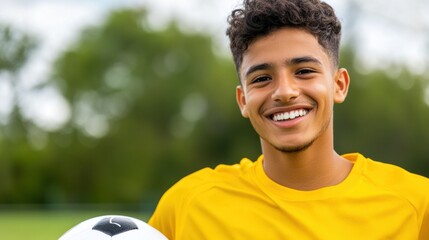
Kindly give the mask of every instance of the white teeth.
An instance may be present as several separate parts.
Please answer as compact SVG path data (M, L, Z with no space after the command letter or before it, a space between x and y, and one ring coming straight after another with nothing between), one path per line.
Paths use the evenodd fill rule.
M292 119L299 117L305 116L308 112L308 111L304 109L299 109L301 110L296 110L288 112L280 113L274 115L273 118L274 121L282 121Z

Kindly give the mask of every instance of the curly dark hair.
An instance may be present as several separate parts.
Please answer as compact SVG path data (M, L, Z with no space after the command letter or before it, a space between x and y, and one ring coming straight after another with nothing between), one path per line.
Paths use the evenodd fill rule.
M284 27L303 29L316 37L319 43L327 52L333 62L334 66L338 67L339 61L339 47L341 35L341 24L331 6L319 0L244 0L242 9L239 8L232 11L228 19L229 26L226 33L230 40L230 46L234 61L238 73L243 59L243 55L248 48L250 44L258 38L269 34L274 31Z

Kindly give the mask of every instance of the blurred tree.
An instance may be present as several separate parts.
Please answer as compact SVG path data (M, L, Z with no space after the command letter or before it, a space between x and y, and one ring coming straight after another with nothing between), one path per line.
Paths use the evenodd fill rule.
M8 26L0 26L0 73L2 73L2 81L5 81L10 87L12 99L10 108L12 109L8 119L3 120L7 126L4 132L10 138L16 136L22 137L24 135L23 126L23 121L19 103L20 93L20 80L18 77L19 72L25 64L29 58L31 53L36 48L36 42L34 38L22 32L15 30Z
M25 64L29 57L31 52L36 45L35 39L28 35L24 33L17 30L13 30L10 26L0 25L0 32L0 70L2 71L6 71L14 73L17 73L24 64Z
M235 104L235 88L237 82L231 60L223 57L213 47L212 40L208 35L184 33L174 23L161 30L151 29L144 10L122 10L113 13L102 26L87 29L80 40L58 60L53 80L61 89L73 108L72 117L65 130L52 136L55 141L68 143L57 153L59 157L52 171L55 175L56 200L68 202L80 201L87 202L123 202L133 203L147 200L154 193L157 197L169 186L186 174L207 165L213 166L221 162L237 162L244 153L257 155L258 139L248 137L253 134L248 125L243 123Z
M2 99L3 103L2 105L6 110L0 116L0 198L4 201L12 201L18 202L22 199L33 195L32 193L38 189L38 182L32 181L31 176L40 173L41 166L32 160L36 159L35 151L27 141L27 136L28 132L26 120L23 116L20 99L22 95L21 86L21 80L18 76L23 67L31 55L36 46L36 41L33 37L18 30L12 29L10 26L0 25L0 81L3 93L7 93L10 99Z
M342 63L349 71L351 78L351 85L346 102L336 106L335 125L336 148L343 153L353 151L359 151L371 158L401 166L410 171L424 175L429 177L429 161L427 157L427 144L429 140L429 129L426 125L429 121L429 101L425 101L429 83L425 75L416 75L410 72L403 66L392 65L384 70L376 70L366 74L355 70L359 60L355 58L352 48L344 48L342 52Z

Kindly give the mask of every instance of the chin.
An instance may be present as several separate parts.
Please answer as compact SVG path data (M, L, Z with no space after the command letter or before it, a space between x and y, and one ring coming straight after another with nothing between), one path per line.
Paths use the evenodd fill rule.
M305 151L307 149L313 144L314 140L305 143L288 146L279 146L273 145L276 150L286 153L297 153Z

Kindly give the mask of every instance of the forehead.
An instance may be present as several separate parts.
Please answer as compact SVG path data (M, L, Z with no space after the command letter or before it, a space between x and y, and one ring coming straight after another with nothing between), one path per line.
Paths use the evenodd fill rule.
M323 47L320 45L315 37L309 33L303 30L294 28L284 28L275 31L267 35L257 39L252 43L251 43L246 51L243 55L243 60L240 69L240 75L246 72L252 66L260 64L280 64L289 59L300 57L311 57L320 61L322 65L331 66L331 62L329 56Z

